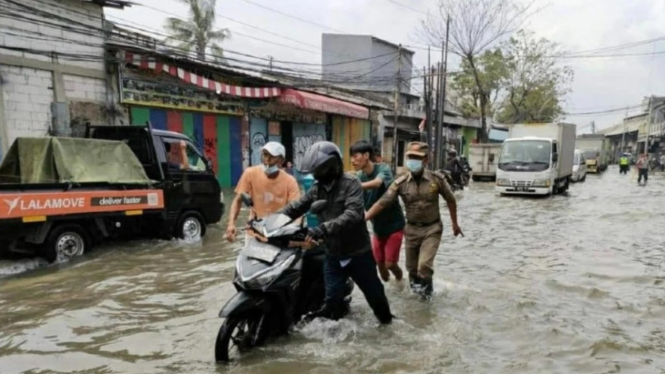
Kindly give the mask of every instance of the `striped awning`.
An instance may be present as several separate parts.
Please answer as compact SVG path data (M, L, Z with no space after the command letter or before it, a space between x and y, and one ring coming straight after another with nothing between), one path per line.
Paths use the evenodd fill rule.
M221 94L247 98L267 98L276 97L281 95L281 89L274 87L256 87L236 86L212 80L185 70L176 66L159 61L149 56L136 54L127 52L125 55L125 61L130 64L138 67L141 69L153 70L157 73L165 73L178 78L189 84L195 85L202 88L211 90Z

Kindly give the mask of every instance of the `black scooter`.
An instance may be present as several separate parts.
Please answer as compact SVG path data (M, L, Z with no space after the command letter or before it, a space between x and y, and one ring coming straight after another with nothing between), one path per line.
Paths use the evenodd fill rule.
M323 274L324 251L321 244L313 248L305 242L307 231L303 224L295 224L291 218L282 214L273 214L263 219L253 219L249 222L248 237L245 246L237 258L235 275L233 283L238 293L229 300L219 313L220 317L226 318L218 333L215 348L215 357L217 362L228 362L235 353L240 354L265 343L267 338L281 335L287 333L290 327L308 315L321 309L324 305L325 289ZM349 278L345 295L345 309L348 311L354 285ZM319 213L325 209L326 201L320 200L313 203L310 212ZM254 204L248 195L243 194L242 198L245 205L252 208Z

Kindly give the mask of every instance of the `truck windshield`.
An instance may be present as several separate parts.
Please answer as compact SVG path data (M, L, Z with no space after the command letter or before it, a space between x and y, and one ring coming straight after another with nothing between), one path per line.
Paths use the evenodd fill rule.
M510 141L504 142L499 162L499 166L502 170L525 171L541 171L549 168L551 157L551 143L543 140L522 140L518 141Z
M594 149L588 150L590 149L585 149L583 152L586 159L594 159L598 157L598 151Z

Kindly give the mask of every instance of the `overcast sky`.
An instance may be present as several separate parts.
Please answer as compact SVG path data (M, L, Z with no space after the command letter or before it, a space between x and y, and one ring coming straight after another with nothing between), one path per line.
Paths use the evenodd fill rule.
M427 11L438 13L435 0L217 0L218 28L230 28L233 37L222 45L229 50L262 57L271 56L276 60L293 61L321 64L321 34L325 32L343 32L355 34L370 34L389 41L415 47L414 66L425 67L427 60L426 42L416 36L418 28ZM653 39L665 35L665 0L540 0L537 4L539 11L528 20L524 27L561 45L566 51L575 52ZM655 55L651 53L665 51L665 40L630 48L610 51L602 54L648 54L644 56L620 56L596 58L568 59L562 62L574 68L575 76L571 93L566 97L564 108L568 113L582 113L609 110L639 104L645 96L665 94L665 53ZM121 10L107 9L106 13L110 20L123 20L130 25L163 33L163 23L168 16L164 12L186 17L188 8L177 0L132 0L139 3L162 10L162 13L139 5ZM594 120L598 129L621 122L625 111L606 114L569 116L566 120L584 126ZM278 10L284 14L265 9L255 4ZM453 70L458 59L453 58L450 66ZM289 18L285 13L312 23ZM433 53L432 61L439 60L438 53ZM246 58L227 53L226 57ZM586 133L590 130L588 126L579 130ZM399 6L395 2L407 5L410 9ZM637 114L640 109L633 109L630 114ZM301 67L316 70L315 66Z

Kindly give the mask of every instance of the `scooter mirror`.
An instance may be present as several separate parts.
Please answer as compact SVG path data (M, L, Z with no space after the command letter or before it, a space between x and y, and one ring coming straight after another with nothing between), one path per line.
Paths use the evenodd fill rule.
M242 193L241 196L241 198L244 204L249 207L253 207L253 201L251 197L246 193Z
M327 202L326 200L317 200L311 205L310 212L313 213L317 214L323 212L325 209Z

